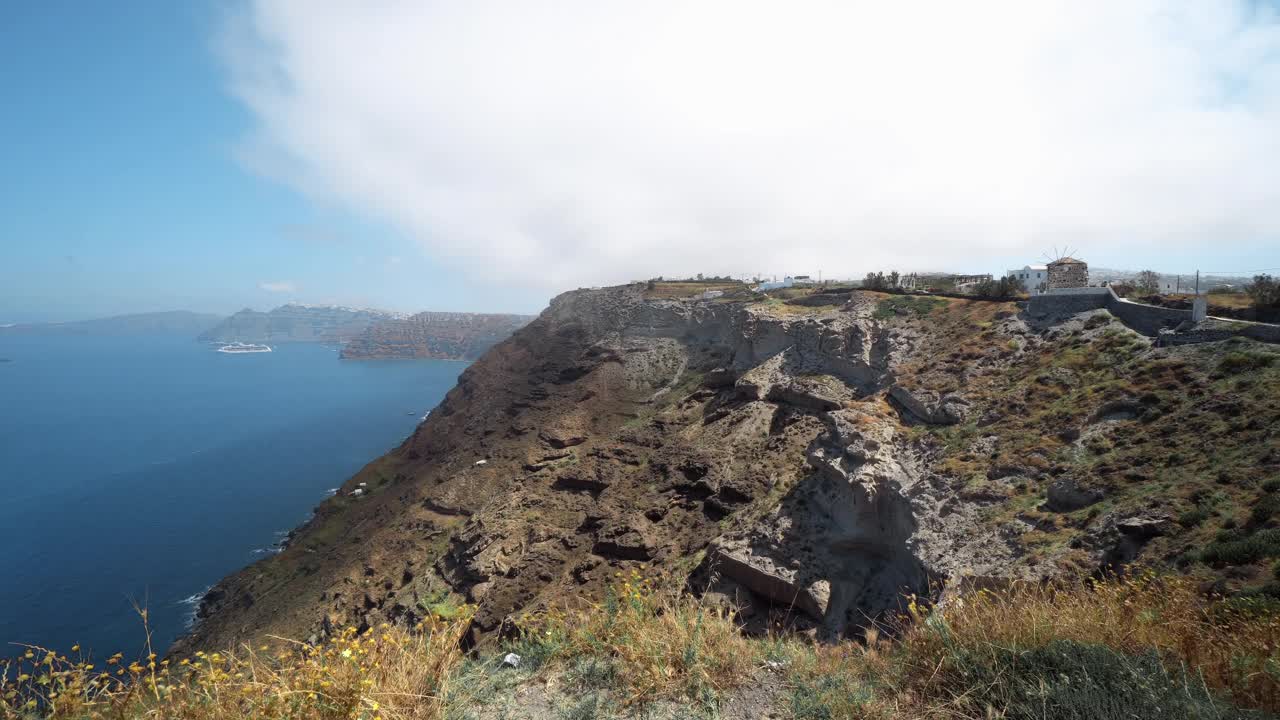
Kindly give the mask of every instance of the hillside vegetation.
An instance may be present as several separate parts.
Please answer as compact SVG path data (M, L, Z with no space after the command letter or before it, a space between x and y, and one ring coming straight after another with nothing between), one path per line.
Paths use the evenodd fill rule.
M1146 718L1263 718L1280 707L1280 651L1276 618L1258 608L1207 599L1186 579L1153 575L1077 586L1024 587L965 594L934 610L913 602L891 628L897 637L872 632L862 641L820 646L791 636L745 636L731 611L710 607L687 595L661 590L637 573L614 582L602 603L586 609L551 611L536 618L521 636L467 658L457 644L470 619L468 607L408 629L385 625L359 632L345 628L320 647L272 638L260 646L159 661L153 656L128 663L114 656L101 668L35 647L0 675L0 712L7 718L188 718L192 720L349 719L696 717L870 718L887 720L1076 718L1094 720Z

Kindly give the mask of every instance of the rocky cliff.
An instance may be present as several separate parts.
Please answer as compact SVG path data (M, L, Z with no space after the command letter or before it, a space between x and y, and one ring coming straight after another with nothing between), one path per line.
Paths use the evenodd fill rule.
M330 306L318 306L287 304L266 312L245 309L230 316L214 327L199 335L200 341L223 342L273 343L284 342L323 342L344 343L358 336L375 323L399 319L398 315L384 311Z
M477 604L472 636L479 640L518 626L524 614L599 595L617 572L634 570L679 584L711 601L737 604L748 629L784 626L832 638L856 633L911 594L935 596L950 586L1101 572L1140 562L1176 567L1224 591L1268 592L1267 558L1280 554L1280 540L1270 543L1280 460L1280 363L1274 350L1247 342L1159 349L1097 310L1053 325L1036 326L1011 303L901 297L859 292L820 294L794 301L686 300L646 297L642 285L562 294L542 315L469 366L446 398L399 448L372 462L319 507L282 552L227 578L210 591L199 610L200 624L176 648L221 647L265 633L310 639L347 624L411 623L450 600Z
M435 312L422 312L407 318L382 321L370 326L343 347L342 358L351 359L415 358L424 359L455 359L474 360L532 320L531 316L514 315Z

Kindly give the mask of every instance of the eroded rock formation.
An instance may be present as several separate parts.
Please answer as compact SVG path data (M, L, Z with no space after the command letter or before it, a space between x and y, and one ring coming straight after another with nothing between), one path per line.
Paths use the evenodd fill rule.
M472 637L479 641L519 625L524 615L566 602L599 598L616 573L636 569L738 607L749 630L784 625L828 638L851 635L915 595L935 595L948 582L993 582L1053 576L1065 562L1092 567L1129 561L1148 544L1172 533L1163 515L1117 509L1104 518L1038 511L1045 501L1070 513L1080 502L1053 481L1062 473L1049 451L1071 455L1127 419L1089 425L1092 405L1077 417L1058 413L1051 438L1027 430L1038 392L1067 393L1059 378L1083 371L1045 366L1060 346L1076 347L1090 339L1028 328L1012 306L954 301L938 320L877 317L878 295L853 292L834 305L803 307L758 302L648 299L641 285L562 294L543 314L469 366L438 408L400 447L361 470L298 531L284 551L223 580L200 608L203 620L177 650L220 646L265 632L308 639L340 626L416 621L443 597L477 604ZM1108 349L1121 341L1095 330ZM1040 540L1077 534L1072 544Z

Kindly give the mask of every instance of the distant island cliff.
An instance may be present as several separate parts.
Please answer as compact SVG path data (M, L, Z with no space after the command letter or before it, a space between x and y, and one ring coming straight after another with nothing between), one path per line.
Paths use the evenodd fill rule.
M141 313L78 321L38 323L17 323L0 326L0 335L121 336L172 335L191 336L208 330L218 324L221 318L217 315L184 311Z
M483 314L448 312L424 312L409 316L380 310L289 304L264 312L248 309L235 313L199 336L201 341L256 343L326 342L343 344L342 359L412 358L473 360L532 320L532 316L505 314Z
M341 356L345 359L382 359L397 358L474 360L532 320L532 316L505 314L482 314L443 312L422 312L407 318L389 320L372 324L344 347Z
M343 343L359 335L375 323L399 318L397 314L379 310L350 308L335 306L318 306L295 304L287 304L266 312L245 309L232 315L199 336L198 340L214 342L274 343L287 342L332 342Z

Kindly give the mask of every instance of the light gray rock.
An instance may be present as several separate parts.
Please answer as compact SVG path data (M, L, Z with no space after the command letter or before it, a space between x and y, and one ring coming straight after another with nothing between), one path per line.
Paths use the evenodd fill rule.
M1047 491L1046 509L1056 512L1072 512L1092 505L1103 499L1104 495L1100 490L1083 486L1076 480L1072 478L1062 478L1050 484Z
M947 425L960 423L967 419L970 409L968 401L957 395L940 395L931 391L921 390L909 390L900 385L894 385L889 392L890 397L909 413L922 421L930 424Z
M819 637L832 640L845 636L850 629L888 611L902 609L904 593L928 594L930 574L912 552L909 543L917 527L909 501L900 491L908 473L886 449L888 423L860 424L857 411L839 410L825 413L830 429L810 447L806 459L815 472L791 491L776 510L751 529L721 537L712 545L714 569L777 604L793 606L820 623Z

